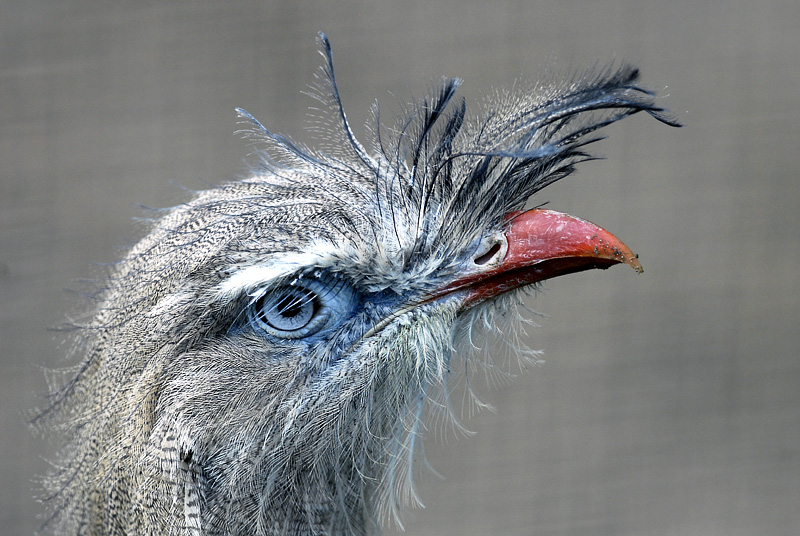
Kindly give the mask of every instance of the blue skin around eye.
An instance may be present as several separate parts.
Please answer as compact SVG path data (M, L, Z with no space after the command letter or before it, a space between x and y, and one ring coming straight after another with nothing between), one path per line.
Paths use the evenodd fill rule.
M361 293L346 279L322 270L290 278L272 288L265 289L264 294L252 293L257 297L250 302L245 313L241 317L244 321L228 333L234 333L244 329L251 330L275 343L318 347L325 346L330 351L335 347L341 349L351 345L378 322L394 311L405 299L391 288L371 293ZM302 327L291 332L293 336L285 336L267 331L257 320L259 298L273 292L280 292L288 286L313 292L319 303L319 309L307 325L312 326L306 334ZM322 315L326 317L323 322L316 324L314 319Z

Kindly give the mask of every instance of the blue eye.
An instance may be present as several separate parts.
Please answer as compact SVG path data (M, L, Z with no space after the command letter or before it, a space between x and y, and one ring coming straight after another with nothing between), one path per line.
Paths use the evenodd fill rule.
M300 278L290 283L267 290L257 297L248 309L248 318L252 325L275 337L287 339L297 339L307 337L316 333L325 327L335 318L339 319L352 308L354 293L351 287L341 280L332 277Z

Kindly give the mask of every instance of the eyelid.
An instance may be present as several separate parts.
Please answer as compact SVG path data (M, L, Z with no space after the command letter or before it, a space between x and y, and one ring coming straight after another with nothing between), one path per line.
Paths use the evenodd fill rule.
M244 295L249 295L262 289L273 286L282 280L290 279L294 274L298 274L305 270L314 269L324 270L337 262L337 256L338 246L323 240L313 240L304 250L293 252L280 252L270 256L261 264L237 267L233 265L228 276L215 287L216 299L219 303L228 303Z

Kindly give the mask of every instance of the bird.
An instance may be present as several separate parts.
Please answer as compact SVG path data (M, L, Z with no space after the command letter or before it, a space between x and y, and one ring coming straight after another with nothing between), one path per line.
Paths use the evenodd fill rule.
M680 126L656 101L657 95L638 86L639 70L629 64L613 65L554 82L497 93L476 116L467 113L466 99L456 96L461 79L443 77L435 89L384 124L377 101L372 105L366 145L357 140L345 113L336 80L330 41L323 33L317 38L323 61L309 87L313 149L271 131L245 110L237 109L241 136L255 148L246 176L196 193L185 203L157 213L144 236L109 271L95 297L92 316L76 328L73 354L78 364L53 381L48 408L41 412L41 422L63 440L50 473L45 477L46 529L58 534L103 535L375 535L420 501L413 474L423 455L423 434L428 420L458 423L449 397L456 379L492 367L492 356L478 350L480 337L497 336L521 361L536 359L521 336L528 321L524 299L549 278L623 263L642 271L638 258L619 238L593 223L535 204L537 192L571 174L577 164L597 158L588 147L601 139L597 130L640 111L670 126Z

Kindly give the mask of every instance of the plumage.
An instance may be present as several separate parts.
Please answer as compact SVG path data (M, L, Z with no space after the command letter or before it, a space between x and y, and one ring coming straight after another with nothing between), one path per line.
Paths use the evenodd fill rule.
M389 128L383 127L376 104L369 145L358 143L341 108L328 40L319 36L324 63L309 93L315 100L318 150L308 149L270 131L242 109L243 135L261 148L251 176L197 194L190 201L166 212L113 270L99 300L95 317L79 330L77 350L84 356L72 379L56 389L46 422L60 421L66 442L59 466L48 479L53 530L60 534L298 534L371 534L417 499L412 476L414 459L420 457L423 418L449 418L448 383L456 358L473 368L490 365L470 357L472 337L502 321L511 334L505 342L526 355L513 334L521 315L516 310L520 293L545 277L622 262L638 266L632 254L609 233L606 243L586 250L586 235L567 257L551 255L535 267L513 234L540 228L545 219L584 233L589 223L547 211L519 214L534 193L572 172L575 164L593 158L587 151L599 128L640 111L674 126L649 93L636 86L638 71L626 65L588 74L568 83L502 96L476 118L469 118L465 101L456 97L459 80L444 79L438 92L413 106Z

